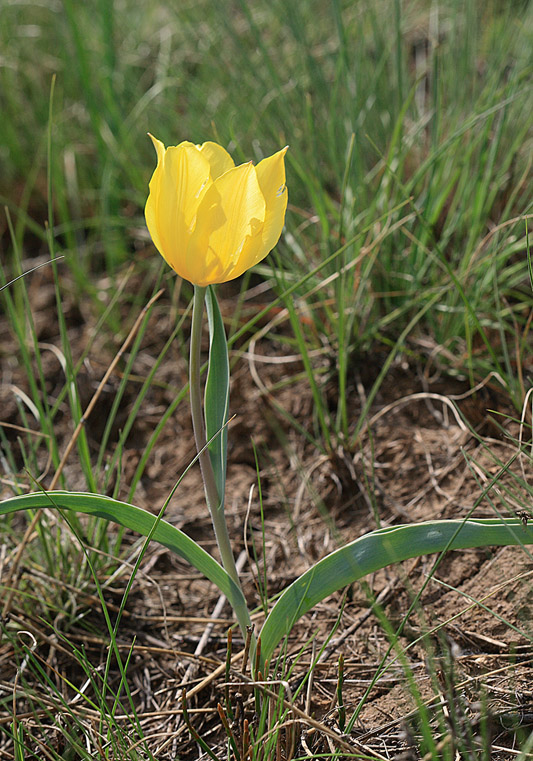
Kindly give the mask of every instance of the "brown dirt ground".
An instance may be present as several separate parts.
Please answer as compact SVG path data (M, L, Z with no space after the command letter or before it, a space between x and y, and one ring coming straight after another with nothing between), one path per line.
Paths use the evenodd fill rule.
M487 383L474 396L463 381L427 376L422 367L401 358L394 364L373 405L369 421L356 450L323 455L285 422L273 402L312 431L313 402L308 383L299 379L271 392L273 384L295 377L303 369L296 359L280 354L280 343L272 335L233 355L230 449L226 511L237 554L244 549L244 521L260 536L261 528L256 471L251 440L257 447L264 513L266 575L271 596L281 590L315 561L342 544L382 525L441 518L465 517L489 479L516 451L517 424L502 417L495 419L487 410L516 415L495 384ZM421 758L426 750L419 742L418 711L407 684L413 680L432 717L440 700L445 725L433 730L450 747L466 734L466 716L479 735L485 715L494 758L510 758L533 722L531 675L531 557L521 548L483 549L451 553L443 560L404 627L397 646L388 656L389 641L368 599L381 594L382 609L391 627L397 627L435 562L433 556L386 569L323 602L301 620L291 633L287 650L294 664L288 679L293 695L317 658L313 673L293 704L338 735L336 690L339 654L344 658L344 699L348 717L358 705L383 657L390 666L370 691L353 731L344 738L341 754L362 745L374 757ZM219 597L215 587L155 544L149 550L129 600L120 631L120 643L125 652L135 643L128 673L143 728L157 760L199 757L179 712L181 691L205 684L188 702L195 729L215 748L222 735L215 707L224 697L224 674L208 679L226 653L226 633L232 617L227 604L213 622L212 632L201 654L194 655ZM38 653L48 668L81 684L84 679L72 655L72 645L84 646L95 667L105 662L107 637L99 603L88 589L79 592L75 606L83 615L84 626L68 625L67 645L15 596L7 628L35 633ZM134 502L156 512L194 454L187 406L184 402L162 433L138 489ZM160 415L187 379L183 347L175 346L157 373L157 383L143 404L123 455L122 496ZM165 516L211 552L216 552L197 467L186 475ZM0 324L2 384L0 394L1 424L22 425L12 386L28 388L16 355L16 345L3 319ZM28 281L40 342L59 345L51 277L44 267ZM169 304L165 295L155 308L133 374L144 377L170 333ZM119 344L97 335L79 382L85 404L89 400ZM350 368L349 415L355 421L383 358L378 354L362 358ZM10 758L10 741L1 731L8 721L16 669L11 638L0 645L1 698L8 701L0 716L0 758ZM73 351L78 357L94 329L94 316L65 294L65 309ZM301 720L294 754L329 753L339 742ZM110 380L87 426L89 441L97 442L120 380L116 373ZM52 397L64 382L57 354L44 350L44 370ZM246 562L242 574L250 605L259 604L253 563ZM111 610L120 603L127 574L121 575L105 592ZM230 688L234 703L244 700L244 713L253 725L254 711L242 687ZM66 410L58 419L58 434L64 447L73 430ZM456 399L461 412L477 432L474 436L439 396ZM121 407L120 422L124 420L138 390L131 380ZM81 474L73 454L65 472L74 490ZM1 565L5 573L15 549L5 536ZM495 515L487 498L474 511L477 517ZM231 292L221 300L222 310L229 318L232 308ZM19 715L32 709L23 697L16 702ZM16 428L3 427L16 452ZM50 584L31 569L31 585ZM43 742L60 743L60 735L51 730ZM518 489L508 474L498 486ZM233 647L236 653L243 645L235 631ZM23 572L16 583L22 588L29 582ZM477 737L468 739L474 758ZM30 730L36 726L30 716L24 720ZM22 532L22 516L12 525ZM512 468L519 474L521 465L517 459ZM508 495L511 510L519 505ZM5 476L4 497L10 493ZM491 497L503 510L495 492Z

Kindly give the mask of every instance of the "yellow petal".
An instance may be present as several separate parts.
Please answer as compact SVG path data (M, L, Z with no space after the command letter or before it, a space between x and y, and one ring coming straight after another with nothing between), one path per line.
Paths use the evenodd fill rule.
M154 137L152 134L148 133L148 135L152 141L157 154L158 163L163 161L164 155L166 150L163 142Z
M150 192L145 209L146 222L154 243L164 258L177 273L189 279L185 264L186 254L198 207L211 182L209 161L192 143L186 142L165 149L161 142L152 137L158 158L158 163L150 182Z
M159 167L163 162L165 148L163 143L148 133L156 150L157 156L157 167L153 174L149 184L150 190L145 207L145 216L148 229L155 246L165 259L162 249L163 247L159 236L156 209L158 205L159 193L159 185L157 180Z
M234 267L232 278L237 277L266 257L278 242L284 225L288 196L285 181L285 173L284 158L287 147L257 164L256 171L259 185L265 199L266 209L264 223L257 236L247 239L240 256Z
M196 227L187 258L187 265L190 272L194 273L194 283L201 285L223 282L237 276L232 274L233 269L239 258L248 238L256 236L263 226L265 218L265 201L259 185L255 168L249 163L229 170L219 177L207 190L198 209Z
M283 228L288 198L286 183L284 158L288 148L287 146L270 157L260 162L256 168L259 184L266 201L266 215L262 233L263 244L266 248L266 253L262 254L261 259L277 244Z
M234 167L234 161L226 150L221 146L213 142L207 141L197 148L208 159L211 169L211 177L214 181L221 175L230 169Z

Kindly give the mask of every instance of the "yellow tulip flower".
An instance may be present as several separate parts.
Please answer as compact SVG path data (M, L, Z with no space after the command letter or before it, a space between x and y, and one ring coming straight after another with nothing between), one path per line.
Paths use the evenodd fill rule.
M284 158L287 147L254 166L251 162L236 167L227 151L213 141L195 145L188 141L166 148L163 143L150 135L156 150L158 163L150 182L150 190L145 209L147 226L155 246L169 265L183 278L201 287L234 279L263 259L277 243L282 231L287 203Z

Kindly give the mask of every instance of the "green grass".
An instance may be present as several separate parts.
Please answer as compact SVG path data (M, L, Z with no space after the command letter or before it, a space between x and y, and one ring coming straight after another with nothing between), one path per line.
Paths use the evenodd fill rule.
M15 435L0 425L3 483L6 493L21 493L49 480L60 467L66 444L86 408L87 368L97 355L115 356L150 296L165 288L165 306L156 301L141 321L126 352L118 358L119 381L110 389L102 427L82 426L57 487L101 492L135 501L162 436L178 415L188 415L185 379L159 374L166 362L187 356L189 285L177 289L149 240L142 212L155 159L147 131L169 144L214 139L227 146L237 161L258 160L286 144L289 203L286 230L275 252L243 279L235 313L228 318L233 363L260 334L283 352L302 357L298 372L283 379L272 391L306 380L313 398L313 413L305 424L273 399L276 412L318 457L351 457L359 450L368 414L392 366L403 357L426 373L459 380L467 388L484 381L501 392L520 418L533 373L529 352L532 295L527 262L526 219L532 212L531 146L533 11L531 3L475 0L263 1L154 3L128 0L45 1L2 4L0 34L0 201L7 211L0 229L0 287L53 255L63 257L41 282L53 290L55 318L48 339L40 341L30 275L1 290L7 343L0 347L0 363L22 367L27 386L12 392L21 430ZM127 546L98 520L66 526L43 514L24 562L40 573L65 583L24 588L15 599L20 613L37 609L44 630L62 613L58 637L68 639L68 628L85 616L74 596L116 572ZM28 656L33 678L19 670L27 699L51 722L51 706L66 718L62 731L73 748L70 756L48 749L50 758L91 758L99 743L87 750L87 725L69 713L67 693L10 629L9 639L21 662ZM105 738L107 758L150 758L150 750L130 751L127 724L115 722L111 693L127 714L127 683L108 685L83 653L71 646L77 672L91 681L91 699L102 720L95 737ZM154 395L163 388L166 402L152 422L142 455L125 477L128 445ZM492 509L506 515L531 497L526 479L514 474L500 489ZM32 758L39 752L21 722L11 729L17 759ZM375 358L365 387L366 401L355 418L348 403L370 358ZM2 532L10 550L22 541L26 525L10 517ZM82 348L70 343L70 319L85 321L91 332ZM83 536L100 552L89 562L73 537ZM257 309L246 298L249 287L267 283ZM61 381L50 386L51 341ZM440 753L426 725L423 753ZM160 327L161 343L145 349L155 321ZM467 758L472 738L461 735L458 751ZM280 446L291 447L280 427ZM505 466L494 451L494 469Z

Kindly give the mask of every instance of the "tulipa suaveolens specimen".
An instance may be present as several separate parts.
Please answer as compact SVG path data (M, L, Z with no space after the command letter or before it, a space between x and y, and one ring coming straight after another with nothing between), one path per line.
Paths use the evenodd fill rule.
M244 637L251 626L250 616L244 600L224 514L224 501L227 449L227 430L229 399L229 366L227 344L224 327L212 285L234 279L264 258L278 242L283 227L287 202L284 159L287 147L254 166L251 162L236 167L226 150L212 141L197 145L187 141L166 149L163 143L150 135L156 149L158 162L150 183L150 191L145 210L147 225L155 246L175 272L195 285L190 344L189 381L191 411L195 441L202 473L206 499L224 568L240 591L230 599ZM209 360L204 403L202 408L201 349L202 320L206 295L210 338ZM252 637L252 655L257 647Z
M187 141L165 148L163 143L150 135L156 150L158 163L150 182L150 191L145 210L147 226L155 246L176 273L193 284L202 287L232 280L262 260L276 245L282 231L287 203L284 160L287 147L263 160L256 167L250 162L237 166L224 148L212 141L197 145Z

